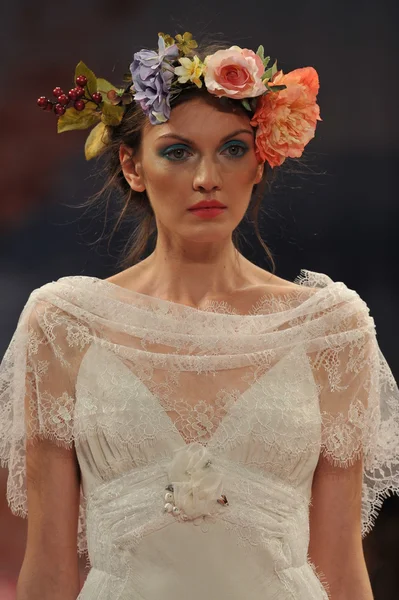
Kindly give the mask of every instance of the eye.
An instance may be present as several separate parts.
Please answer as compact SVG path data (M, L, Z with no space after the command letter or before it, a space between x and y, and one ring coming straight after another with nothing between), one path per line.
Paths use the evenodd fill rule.
M237 158L241 157L248 151L248 147L244 142L232 141L226 145L224 150L223 153L227 151L227 155L231 158Z
M167 148L161 152L161 155L169 160L174 161L180 161L186 158L187 157L186 152L187 154L188 150L185 146L172 146Z

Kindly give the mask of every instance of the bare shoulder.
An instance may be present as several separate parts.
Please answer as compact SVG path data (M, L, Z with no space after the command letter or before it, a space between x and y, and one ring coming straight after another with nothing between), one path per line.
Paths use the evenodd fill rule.
M136 282L136 285L142 270L140 263L130 267L107 278L104 280L124 288L133 290L132 282Z
M283 304L292 296L305 294L306 297L317 291L317 289L302 285L278 276L259 267L255 266L251 271L251 283L243 290L237 293L237 298L244 306L251 307L255 306L260 302L265 300L269 297L273 298L274 302L281 300Z
M299 290L302 286L291 281L280 277L259 267L255 267L253 272L254 280L254 287L262 288L266 291L276 292L279 290L286 292L290 290Z
M271 285L277 288L294 289L299 289L302 287L301 286L293 282L277 276L273 274L273 278L270 278L269 286L270 285Z

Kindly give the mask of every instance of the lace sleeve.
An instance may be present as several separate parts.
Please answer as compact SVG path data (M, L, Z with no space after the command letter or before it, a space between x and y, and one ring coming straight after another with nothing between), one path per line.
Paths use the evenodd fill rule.
M351 306L341 306L342 315L337 326L327 333L325 346L312 354L312 364L319 390L321 420L322 424L321 439L321 453L335 466L345 468L362 457L364 465L362 504L362 533L363 537L371 530L384 499L392 493L399 494L399 391L391 371L378 345L373 318L369 314L368 306L363 302L363 308L354 312Z
M77 365L76 341L73 336L74 325L62 311L44 301L35 302L30 298L22 311L18 324L0 367L0 457L2 465L9 468L7 487L7 499L12 512L18 516L27 517L28 511L26 488L26 441L29 440L33 443L40 438L50 439L56 444L71 448L74 442L74 423L73 419L75 380ZM78 537L78 545L79 553L85 551L83 496L81 491L81 500Z

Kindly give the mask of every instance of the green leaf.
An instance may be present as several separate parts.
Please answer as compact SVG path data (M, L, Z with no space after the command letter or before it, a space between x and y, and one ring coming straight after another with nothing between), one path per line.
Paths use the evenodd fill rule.
M247 111L251 111L251 107L248 100L247 99L243 99L242 102L242 104Z
M102 122L100 122L92 129L85 143L85 154L86 160L89 160L100 154L105 148L107 144L108 136L106 125Z
M257 111L256 110L259 98L260 97L254 97L250 99L250 107L252 111L253 112Z
M127 83L132 82L132 76L131 72L129 72L124 74L122 80Z
M101 118L101 114L90 107L87 103L85 109L82 111L78 111L73 107L68 108L64 114L58 118L57 128L58 134L69 130L79 129L77 130L85 129L99 122Z
M78 75L82 75L86 76L87 80L87 88L90 95L97 92L97 80L95 75L81 60L76 67L75 72L75 82Z
M124 107L117 105L112 105L104 102L102 109L102 114L101 119L104 124L114 126L118 125L121 121L123 117L125 111Z
M286 89L287 86L285 85L281 85L271 86L267 85L267 87L270 91L275 92L277 92Z
M264 56L264 49L263 45L260 45L256 53L261 59L265 69L270 61L270 57L269 56L267 57Z
M264 54L264 47L261 45L260 45L256 53L261 59L265 69L270 61L270 56L265 57Z
M261 76L262 81L266 79L271 79L273 75L277 72L277 60L273 65L273 66L266 70L262 77Z
M97 81L97 91L101 93L102 93L104 102L105 102L110 105L110 101L107 97L107 93L112 90L114 90L119 94L123 93L123 89L118 88L106 80L102 78L98 78Z
M264 49L263 45L260 45L257 50L256 54L261 58L262 62L264 61Z

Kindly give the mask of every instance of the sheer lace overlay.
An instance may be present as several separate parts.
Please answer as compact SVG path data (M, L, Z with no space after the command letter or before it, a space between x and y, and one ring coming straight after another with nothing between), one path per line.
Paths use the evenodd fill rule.
M308 515L313 474L320 454L342 469L363 458L362 535L369 533L384 499L390 492L399 494L399 389L377 343L374 321L366 304L356 292L322 274L303 270L294 287L267 292L243 315L240 307L212 301L201 310L148 296L93 277L81 276L64 277L33 290L21 314L15 332L0 366L0 459L9 469L7 497L13 513L27 516L25 440L51 439L56 444L75 448L82 476L78 545L80 553L88 549L92 570L82 598L115 598L97 590L118 589L118 599L130 598L128 591L133 584L137 598L153 598L138 574L137 554L150 557L149 542L164 543L174 531L182 548L193 522L184 522L181 515L164 510L169 465L179 447L191 459L197 443L206 450L208 475L182 468L180 480L174 472L174 495L194 514L211 504L212 481L222 486L228 503L219 503L198 520L214 544L234 542L237 561L244 561L244 551L259 552L270 596L275 589L276 598L327 598L327 591L307 557L309 537Z

